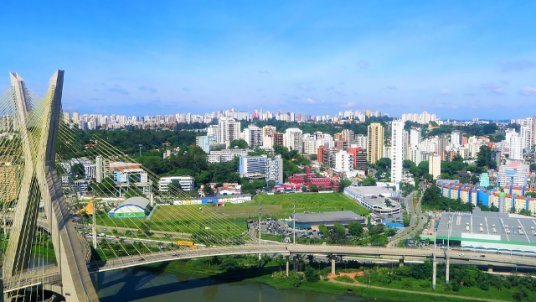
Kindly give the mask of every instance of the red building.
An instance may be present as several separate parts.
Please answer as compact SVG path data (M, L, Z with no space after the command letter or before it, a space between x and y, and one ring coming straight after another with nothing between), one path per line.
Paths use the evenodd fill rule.
M318 187L322 186L327 189L331 189L335 190L338 186L337 182L328 177L317 177L315 173L311 173L309 167L306 168L306 173L295 174L289 178L289 182L293 184L298 184L306 186L313 184Z
M317 161L326 165L327 164L329 160L329 156L328 149L326 146L320 146L317 150Z

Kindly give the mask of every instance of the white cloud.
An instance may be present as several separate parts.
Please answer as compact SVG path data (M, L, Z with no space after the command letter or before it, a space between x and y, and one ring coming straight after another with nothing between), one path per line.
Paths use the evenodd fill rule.
M504 89L497 84L495 83L486 83L481 85L481 88L488 91L491 94L501 96L499 95L504 95L505 93Z
M349 102L347 103L339 105L344 108L354 107L355 106L355 102Z
M445 88L446 89L442 89L440 92L441 95L450 95L451 93L451 91L450 90Z
M527 96L536 96L536 88L530 87L527 86L527 87L522 88L519 92L520 95Z

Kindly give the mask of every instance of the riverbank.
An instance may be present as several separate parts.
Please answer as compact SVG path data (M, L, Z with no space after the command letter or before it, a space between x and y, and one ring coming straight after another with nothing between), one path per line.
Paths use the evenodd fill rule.
M218 258L168 262L166 265L159 265L145 266L141 269L157 272L177 273L190 275L193 277L204 279L204 278L224 282L237 281L256 282L265 284L273 287L277 289L293 289L339 295L353 295L368 298L374 298L382 300L399 301L414 301L419 299L425 301L452 302L460 302L461 300L488 301L492 300L452 294L434 293L376 286L370 286L359 283L352 278L352 280L335 280L331 279L327 281L322 280L315 282L309 282L305 280L298 285L287 278L280 279L272 277L275 273L284 271L284 266L278 264L273 262L267 262L268 266L261 268L257 268L258 260L254 257L245 257L238 261L232 261L226 265L227 260L223 262ZM350 281L350 283L340 281ZM505 301L503 300L493 300L496 301Z

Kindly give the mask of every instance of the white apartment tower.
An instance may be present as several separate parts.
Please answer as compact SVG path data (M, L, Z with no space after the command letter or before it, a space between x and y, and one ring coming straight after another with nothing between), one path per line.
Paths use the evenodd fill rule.
M407 136L404 129L404 120L397 120L392 122L391 154L391 181L397 183L402 181L404 171L403 166L403 162L406 158L407 146Z
M429 174L431 174L432 175L434 180L436 180L440 177L441 173L441 157L438 155L431 155L429 158Z
M250 124L245 130L244 128L244 139L247 143L249 147L261 146L263 144L262 137L262 129L254 125Z
M411 147L418 146L422 140L422 135L421 128L411 128L410 133L410 145Z
M288 128L290 129L286 129L285 134L283 140L284 146L288 148L290 150L296 150L299 152L303 151L302 150L302 141L303 135L302 130L301 130L297 128Z
M221 117L218 122L218 128L217 143L225 143L228 147L231 141L235 140L240 138L240 122L235 121L233 118L225 117Z
M456 147L458 147L462 145L462 143L463 135L461 131L457 130L453 131L452 130L451 137L451 144Z
M349 172L354 170L354 155L345 151L340 151L335 154L335 171L342 172Z

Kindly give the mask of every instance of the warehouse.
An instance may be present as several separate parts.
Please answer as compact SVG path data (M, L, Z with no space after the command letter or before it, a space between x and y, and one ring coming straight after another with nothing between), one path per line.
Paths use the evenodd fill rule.
M317 230L319 225L322 224L326 225L328 227L332 227L336 223L340 223L347 227L349 222L358 222L364 225L365 221L365 217L357 214L352 211L338 211L334 212L329 212L307 213L296 213L296 228L310 229ZM293 221L289 222L289 226L293 226ZM292 217L289 218L292 220Z
M536 219L531 217L514 214L491 212L485 212L475 209L474 214L466 213L450 213L446 212L442 214L437 230L437 239L439 244L447 244L447 240L450 240L450 245L459 245L463 249L511 254L515 254L532 255L536 254Z
M116 208L109 212L109 217L120 218L126 218L145 217L145 212L150 202L148 199L141 197L133 197L126 200L120 205Z

